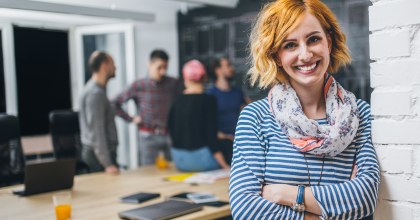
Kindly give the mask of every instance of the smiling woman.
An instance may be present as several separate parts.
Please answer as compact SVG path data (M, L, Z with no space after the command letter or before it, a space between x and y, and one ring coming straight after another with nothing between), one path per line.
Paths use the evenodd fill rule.
M370 219L376 205L380 176L378 163L371 141L371 125L370 106L345 89L330 75L351 60L344 35L341 31L337 21L330 9L318 0L279 0L265 5L254 26L250 43L252 60L250 74L252 84L258 83L261 88L272 87L268 98L250 104L241 113L236 130L230 185L230 197L232 214L235 219Z
M250 73L252 86L258 81L259 85L264 88L279 82L283 82L289 78L280 62L278 64L280 52L289 49L296 51L296 47L310 47L314 43L322 39L325 43L328 39L329 53L329 61L326 70L330 73L334 73L341 67L351 62L351 56L348 54L349 50L346 45L346 37L341 31L340 27L337 20L334 15L326 5L319 1L276 1L265 6L262 11L252 30L250 41L252 59ZM291 31L295 31L295 35L299 34L303 31L310 31L304 35L306 43L299 42L295 37L290 35ZM315 25L314 29L303 28L309 25ZM300 30L296 31L299 25Z

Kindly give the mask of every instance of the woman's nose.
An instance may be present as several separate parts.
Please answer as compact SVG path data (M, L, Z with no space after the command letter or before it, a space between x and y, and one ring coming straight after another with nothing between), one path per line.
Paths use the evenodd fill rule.
M299 59L304 62L309 62L313 55L312 53L307 46L303 46L305 47L301 47L300 53L299 55Z

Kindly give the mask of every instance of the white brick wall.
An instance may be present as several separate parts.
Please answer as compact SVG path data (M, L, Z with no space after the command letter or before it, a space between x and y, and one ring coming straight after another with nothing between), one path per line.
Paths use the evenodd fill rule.
M374 216L374 220L409 220L413 219L420 220L420 100L417 100L420 96L420 0L371 0L374 4L369 8L370 30L370 58L376 62L371 64L371 85L374 89L371 100L372 112L375 118L372 124L372 138L381 168L381 182L377 207Z
M402 60L398 60L385 62L379 61L371 63L371 84L372 88L383 86L420 86L420 59L406 59Z
M405 56L410 56L410 45L411 43L409 30L402 31L394 31L375 34L370 35L370 56L372 60L376 60L385 58L389 58Z
M371 97L372 113L374 115L411 115L411 101L412 100L410 92L394 92L378 91L373 92Z

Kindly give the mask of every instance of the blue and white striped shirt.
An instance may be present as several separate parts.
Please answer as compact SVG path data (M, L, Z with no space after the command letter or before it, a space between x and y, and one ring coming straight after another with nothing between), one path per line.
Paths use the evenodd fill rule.
M295 212L288 206L279 205L268 201L262 198L262 184L272 184L309 185L307 169L303 153L294 149L289 139L283 133L272 115L267 98L248 105L241 113L237 126L235 140L229 190L232 215L236 219L304 219L304 213ZM320 177L323 157L306 154L312 186L312 191L322 211L322 218L327 219L359 219L371 215L375 208L380 180L380 172L375 152L371 142L371 122L370 107L365 101L357 100L358 107L360 112L360 122L357 135L351 145L335 157L326 157L320 185L316 186ZM350 181L354 158L358 167L356 178ZM325 124L325 119L316 121Z

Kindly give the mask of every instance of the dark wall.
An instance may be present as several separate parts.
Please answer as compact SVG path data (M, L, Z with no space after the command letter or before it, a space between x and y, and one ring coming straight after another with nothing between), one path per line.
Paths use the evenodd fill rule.
M188 61L192 59L197 59L207 65L213 59L224 57L228 58L235 67L236 71L236 76L233 84L241 88L254 100L260 99L266 97L268 91L261 91L258 87L252 88L246 81L246 74L248 70L247 61L249 37L252 22L265 3L271 0L240 0L238 6L234 9L230 9L214 7L208 7L191 10L185 15L178 13L179 48L180 68ZM356 96L369 102L372 89L370 87L369 64L370 63L369 52L368 8L371 3L369 0L362 0L358 1L350 0L322 0L335 14L339 21L343 30L347 37L347 44L352 52L353 64L341 70L334 76L345 88L353 92Z
M53 110L62 109L71 109L71 96L69 58L68 43L68 33L66 32L27 28L18 27L14 27L14 34L18 101L18 116L20 120L21 130L21 135L27 135L46 134L49 130L48 113Z

